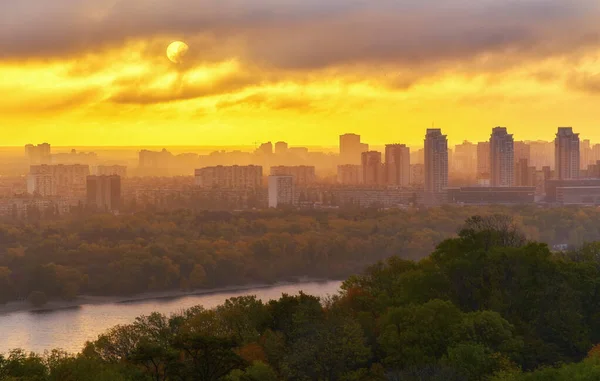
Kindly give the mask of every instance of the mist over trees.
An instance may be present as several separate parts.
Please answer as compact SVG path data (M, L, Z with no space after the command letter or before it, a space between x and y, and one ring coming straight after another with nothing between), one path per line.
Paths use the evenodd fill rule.
M560 208L514 207L443 207L435 209L398 211L364 210L307 211L205 212L178 211L172 212L147 212L121 216L107 215L32 223L0 224L0 303L18 299L38 300L73 299L80 295L129 295L146 292L195 289L258 283L270 283L304 277L340 279L359 272L367 266L394 256L410 260L420 260L434 250L436 244L456 235L466 219L473 215L492 216L485 219L469 218L460 235L481 232L483 246L518 246L526 239L579 248L585 243L600 240L600 210L593 208Z

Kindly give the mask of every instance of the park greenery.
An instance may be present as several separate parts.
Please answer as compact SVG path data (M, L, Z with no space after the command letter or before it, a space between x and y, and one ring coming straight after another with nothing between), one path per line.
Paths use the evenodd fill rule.
M438 243L455 236L462 223L471 215L500 213L513 217L528 239L553 245L568 245L572 248L579 248L586 242L600 241L600 210L593 208L539 208L535 206L513 207L457 207L447 206L442 208L398 210L363 209L290 211L198 212L183 210L168 212L143 212L125 215L74 216L62 219L0 224L0 303L16 300L28 300L35 306L43 305L47 300L74 299L79 295L122 296L163 291L185 291L257 284L267 284L306 277L317 279L344 279L379 261L395 256L409 260L419 260L429 255Z
M72 355L56 350L40 356L16 350L0 357L0 380L77 381L131 380L150 381L192 380L205 381L564 381L597 381L600 377L600 245L592 242L572 251L552 252L546 244L529 240L518 223L508 215L493 215L469 217L456 236L441 241L427 258L413 261L394 256L370 266L364 271L347 279L338 295L323 299L304 294L283 296L278 300L263 302L252 296L232 298L217 308L208 310L199 306L168 316L156 313L138 318L130 324L115 327L87 344L78 355Z

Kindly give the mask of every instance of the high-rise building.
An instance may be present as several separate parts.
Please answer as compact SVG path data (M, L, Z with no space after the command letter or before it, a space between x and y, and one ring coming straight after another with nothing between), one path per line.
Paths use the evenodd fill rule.
M447 136L442 134L441 129L427 129L424 145L424 172L425 202L428 204L438 204L444 202L445 194L448 184L448 145Z
M268 204L269 208L276 208L281 205L292 205L294 201L294 180L293 176L281 176L271 175L268 179Z
M587 140L583 140L580 144L580 169L587 169L588 166L593 164L596 162L593 158L593 152L590 140L586 139Z
M121 180L120 176L114 175L108 176L87 176L87 200L88 206L99 211L108 211L112 212L120 210L121 204Z
M531 158L530 165L540 169L544 167L549 166L552 170L554 167L554 162L555 160L554 155L555 147L554 142L540 141L529 141Z
M27 177L27 192L30 194L35 194L44 197L52 196L56 196L57 193L55 180L53 174L51 167L47 165L36 166L30 170L30 172Z
M316 175L314 166L275 166L270 168L270 175L275 176L292 176L294 179L294 184L297 186L302 186L311 185L316 182Z
M122 179L127 177L127 166L117 165L98 165L95 170L95 174L99 176L110 176L115 175L121 177Z
M382 157L381 152L373 151L366 151L368 152L363 152L361 158L362 158L361 162L363 175L363 184L368 185L382 185L384 176L383 172Z
M247 166L235 166L223 166L207 167L195 170L195 184L202 188L246 189L250 189L262 187L262 167L253 165Z
M496 127L493 128L490 140L490 183L492 187L512 187L514 184L514 170L515 166L514 159L514 142L513 135L507 133L507 127Z
M425 178L424 175L424 164L420 163L418 164L411 164L410 169L410 185L414 187L423 187Z
M600 144L594 144L592 148L592 164L596 163L596 162L600 161Z
M520 159L518 163L515 166L515 186L519 187L526 186L536 186L536 168L529 166L528 159Z
M484 177L489 178L490 170L490 142L479 142L477 145L477 173L478 177Z
M555 177L560 180L566 180L577 179L579 176L580 164L580 145L579 134L574 133L572 127L559 127L556 135L555 144Z
M361 154L370 150L368 144L362 143L360 135L354 134L344 134L339 137L340 160L342 164L360 164L361 160Z
M410 148L403 144L389 144L385 146L385 161L386 183L389 185L393 185L403 187L409 186L410 182Z
M270 141L260 145L256 152L259 154L266 155L272 155L273 153L273 145Z
M288 151L288 145L286 142L280 141L275 143L275 154L280 155L286 154Z
M528 163L531 162L531 147L527 142L521 141L515 141L514 144L514 161L516 165L518 163L523 159L527 160Z
M141 150L139 153L139 168L144 175L161 176L166 176L170 174L170 171L174 158L173 154L164 149L160 151Z
M30 167L30 171L28 175L28 193L33 194L39 194L44 196L81 197L85 196L86 190L86 180L90 173L88 165L72 164L74 165L34 165Z
M477 161L478 147L479 146L465 140L463 143L455 146L454 155L452 162L452 167L454 171L459 172L465 174L473 175L477 173L478 162Z
M411 164L424 164L424 159L425 153L424 148L419 148L421 149L415 149L411 150Z
M51 145L47 143L43 143L36 146L29 144L25 146L25 153L29 161L30 165L51 164Z
M362 175L361 166L352 164L346 164L342 165L337 165L337 180L339 184L346 185L357 185L362 183Z

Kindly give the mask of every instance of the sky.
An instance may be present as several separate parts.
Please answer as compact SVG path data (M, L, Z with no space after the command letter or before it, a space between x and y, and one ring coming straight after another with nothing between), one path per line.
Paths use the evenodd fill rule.
M336 145L340 134L347 132L362 134L363 140L373 144L398 143L421 144L427 127L441 128L452 142L488 140L492 126L506 126L517 140L552 140L558 126L571 126L585 138L600 142L600 22L600 2L594 0L130 0L1 0L0 6L0 147L47 141L55 145L252 145L256 142L286 140L292 145ZM179 39L191 47L182 64L174 64L166 58L166 46Z

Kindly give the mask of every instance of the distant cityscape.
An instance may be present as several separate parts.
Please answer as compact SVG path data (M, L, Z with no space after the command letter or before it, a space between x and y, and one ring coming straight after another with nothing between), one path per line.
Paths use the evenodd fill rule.
M505 126L491 129L489 141L475 143L467 141L449 148L447 136L439 128L426 129L423 147L416 148L397 143L386 144L382 152L373 150L356 134L344 134L339 137L339 153L316 152L304 147L291 147L285 142L259 144L253 152L233 151L216 151L206 155L191 153L174 154L166 149L155 151L144 149L137 152L137 163L101 156L94 152L53 153L51 144L26 145L23 160L27 169L25 173L3 174L0 178L0 218L24 218L65 215L72 212L87 213L101 212L124 213L147 209L203 208L236 210L241 209L289 207L298 208L325 208L358 207L399 208L453 204L493 204L600 205L600 144L592 145L589 140L581 140L571 127L558 127L554 141L516 141Z

